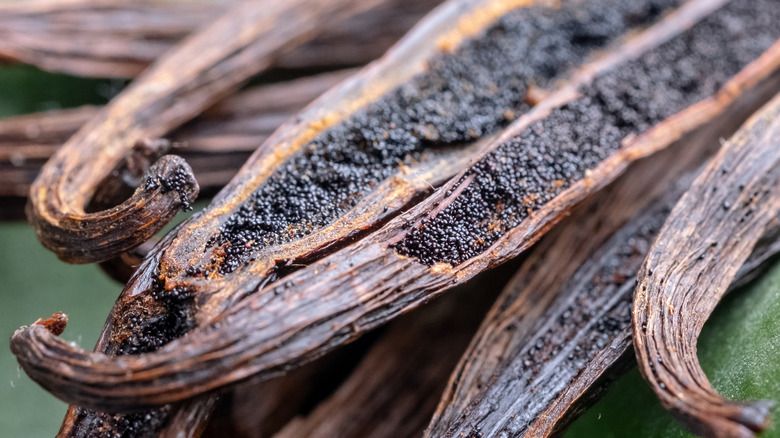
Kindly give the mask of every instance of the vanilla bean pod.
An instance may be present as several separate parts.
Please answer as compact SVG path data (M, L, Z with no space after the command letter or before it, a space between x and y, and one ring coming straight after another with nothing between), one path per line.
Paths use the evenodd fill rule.
M222 2L140 0L44 0L0 4L0 60L25 62L47 70L92 77L136 77L154 61L192 32L208 24L228 9L236 1ZM281 54L273 60L273 68L306 70L361 65L379 57L421 17L441 1L438 0L390 0L383 6L358 14L353 19L338 25L328 25L317 38L291 51Z
M276 378L256 384L240 386L227 393L220 395L218 404L203 434L203 438L233 436L252 438L271 437L287 425L290 421L317 406L344 382L364 359L378 339L383 339L384 331L380 330L341 349L334 351L311 363L286 373ZM172 425L165 429L175 430L176 426Z
M185 271L187 281L178 280L170 256L187 246L166 245L164 253L146 261L147 270L156 268L166 282L163 290L141 269L128 289L149 296L192 297L196 290L205 298L218 296L227 307L184 338L172 341L154 353L116 358L85 352L62 342L38 325L17 332L11 342L20 364L33 378L57 396L86 405L115 410L131 410L185 399L252 378L258 379L311 360L491 267L496 266L526 249L582 199L609 184L633 161L660 151L687 132L694 131L719 114L765 96L766 87L775 90L780 53L773 17L780 13L778 3L734 0L727 2L691 2L589 69L578 87L567 88L544 101L483 150L482 158L431 196L371 234L329 256L306 266L270 285L248 279L204 293L214 282L196 281L242 271L265 272L266 258L253 260L240 246L209 262L207 275L198 264L203 245L186 252L195 259ZM472 213L487 214L488 234L466 236L455 233L456 240L418 239L421 230L460 225L453 214L476 195L497 194L496 202L486 204L487 210L460 210L468 224L474 224ZM590 133L619 129L600 148L566 147L548 150L561 160L545 168L539 148L549 148L544 132L556 133L556 129L543 129L545 121L561 128L558 135L573 138L566 129L578 129L583 142ZM218 196L208 211L181 227L174 239L184 239L186 227L199 223L207 225L230 209L232 197ZM570 172L557 178L510 180L516 177L499 163L506 161L511 168L554 172L556 164ZM243 193L248 181L241 173L222 193ZM465 243L477 253L456 254L466 260L453 260L445 250ZM232 228L221 227L221 248L230 248ZM508 177L513 185L491 188L487 183ZM65 360L69 365L67 375L57 374L54 367ZM399 248L415 238L415 255ZM559 120L572 117L582 122L562 126ZM223 224L237 225L241 215L224 220ZM531 150L527 167L516 164ZM629 111L626 103L651 105ZM265 222L243 222L263 230ZM253 248L253 240L246 240L242 248ZM234 234L237 243L249 235ZM295 259L280 267L295 267ZM253 208L264 198L254 197ZM187 244L199 245L190 235ZM580 157L575 151L595 154ZM713 50L689 50L694 46Z
M455 372L425 436L491 435L506 432L513 436L554 436L560 434L571 421L600 395L601 391L630 361L627 355L631 340L627 318L631 298L627 298L643 255L637 260L637 250L647 250L654 234L631 240L632 251L627 252L623 269L615 269L614 278L604 275L594 284L571 279L574 269L587 274L604 262L618 262L619 257L593 256L603 240L647 202L666 191L666 183L677 174L694 169L717 150L719 139L729 137L762 102L762 97L747 105L738 105L712 119L705 128L681 137L667 150L633 164L621 178L594 199L578 207L573 216L564 220L563 230L546 237L533 251L513 282L499 298ZM769 239L756 246L750 261L739 274L733 286L743 284L759 272L761 267L779 251L778 228L766 235ZM611 307L599 307L595 297L610 296L617 288L624 299ZM770 95L778 86L776 79L771 86L752 94ZM590 332L566 330L591 322ZM623 238L614 238L612 246L626 243L628 231L622 231ZM561 304L576 299L579 304L573 310ZM676 194L667 195L666 205L679 198L679 187ZM633 222L648 223L651 218L637 217ZM656 214L656 232L664 216ZM609 270L618 265L603 265L601 269ZM576 335L581 345L569 342ZM583 318L582 309L590 313Z
M332 369L321 370L320 360L294 370L283 376L257 384L239 387L228 393L221 395L217 409L208 423L204 437L240 436L245 437L269 437L281 429L292 419L299 415L303 406L309 404L311 394L318 386L324 386L334 382L333 368L346 368L345 363L329 363L324 367ZM175 426L168 428L175 431ZM197 419L201 423L204 419Z
M304 417L296 418L274 436L275 438L316 437L419 437L433 412L448 375L456 364L459 354L464 351L500 285L482 278L468 287L392 323L350 376L328 399L319 404L315 410Z
M84 76L101 77L133 77L141 73L146 66L198 27L206 24L226 11L227 4L203 2L171 2L140 0L82 0L76 1L45 0L7 3L0 5L0 60L17 61L35 65L43 69Z
M743 128L727 142L671 212L639 272L633 311L633 328L636 353L641 372L664 406L691 431L700 435L723 437L747 437L763 431L768 425L770 403L764 401L739 403L723 398L711 385L698 362L696 344L702 327L766 228L776 221L780 206L780 94L747 122Z
M28 218L36 230L39 240L63 260L74 263L85 263L106 260L136 246L155 234L182 208L186 208L196 195L198 187L190 168L181 158L173 155L164 156L149 169L144 184L127 200L114 208L87 213L85 209L96 189L117 165L138 149L142 155L157 156L165 152L164 144L149 139L155 139L190 119L240 85L244 80L268 67L276 55L314 36L327 21L343 19L383 1L330 0L326 1L295 0L285 2L262 2L248 1L237 4L211 25L189 38L179 47L164 56L63 145L45 166L31 188L28 206Z
M325 91L348 77L352 70L347 70L321 74L294 80L249 88L225 99L191 121L165 135L171 146L171 150L177 152L191 165L202 192L213 194L228 182L253 151L285 121ZM0 196L27 197L30 187L41 167L62 144L100 111L98 107L87 106L78 108L19 116L0 120ZM117 203L131 194L133 189L142 183L145 168L122 162L108 181L124 185L118 194L111 190L100 203L109 205ZM102 189L93 198L102 196Z
M556 78L565 78L595 50L621 38L626 32L652 23L660 13L676 5L677 1L659 0L624 2L597 0L569 3L563 9L543 2L529 7L523 2L461 0L448 3L423 22L380 61L321 98L294 120L280 129L250 160L233 182L219 194L210 208L181 227L148 258L116 304L96 350L110 354L135 354L153 351L232 306L246 294L369 233L468 163L483 140L534 104L530 84L549 84ZM137 414L116 415L71 406L62 434L88 434L90 430L122 430L141 427L138 419L150 415L146 431L164 427L169 418L189 417L188 413L166 407ZM244 238L229 231L243 221L260 239L251 238L238 245L218 238L222 235ZM253 205L262 214L284 214L279 221L272 216L271 230L258 218L241 219L245 215L256 215ZM605 28L602 12L605 2L614 6ZM540 56L547 47L558 47L560 57ZM483 116L475 117L474 102L481 102ZM310 192L324 199L309 204ZM272 207L264 213L263 203L272 202ZM458 89L455 101L447 90ZM493 31L485 35L478 30L493 27ZM531 53L540 53L532 62L527 62ZM417 144L420 152L403 148ZM526 26L528 17L538 25Z
M557 436L582 412L600 396L611 381L619 377L631 362L631 305L636 276L647 252L674 204L691 184L692 175L682 176L658 198L633 217L636 210L657 195L657 190L667 187L674 174L666 169L672 155L639 163L605 192L577 208L564 224L535 247L523 266L496 302L452 377L434 418L426 431L426 436L498 436L503 433L513 436ZM755 249L750 262L738 273L737 280L749 279L780 251L780 227L780 222ZM711 145L719 145L717 135L709 135ZM629 216L628 223L615 233L615 228ZM690 139L682 139L676 147L685 147ZM702 157L686 164L695 165Z

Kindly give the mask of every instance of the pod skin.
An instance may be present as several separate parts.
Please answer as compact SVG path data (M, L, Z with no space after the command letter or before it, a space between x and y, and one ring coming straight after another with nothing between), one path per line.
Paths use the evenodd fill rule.
M0 4L0 60L23 62L46 70L91 77L134 78L141 74L148 66L194 31L209 24L238 1L203 2L195 1L171 2L163 0L38 0ZM309 70L363 65L379 57L426 13L438 4L440 0L391 0L379 7L362 13L343 23L328 23L320 36L292 50L281 54L273 60L273 68Z
M764 231L776 223L780 205L780 94L759 112L727 143L694 182L691 188L675 206L665 223L639 272L632 315L635 350L640 370L664 406L691 431L699 435L718 437L750 437L768 428L771 402L735 402L722 397L709 382L698 362L696 344L704 324Z
M257 290L303 265L311 263L370 233L426 194L436 185L467 166L493 134L533 104L536 98L529 100L530 82L554 84L555 77L565 78L596 49L618 41L627 31L647 25L677 1L618 2L614 10L624 14L611 17L608 37L574 39L575 43L567 42L574 36L604 31L600 24L592 27L605 0L585 2L591 12L581 24L564 29L553 41L536 38L555 22L529 32L523 28L527 2L472 1L450 1L435 11L382 59L325 95L284 126L263 145L206 211L185 223L152 253L126 288L112 312L97 349L108 354L134 354L157 350L165 343L211 320L251 294L273 297ZM537 59L537 70L517 72L506 67L495 71L508 74L515 88L504 90L501 99L517 107L495 107L484 117L474 119L472 105L461 105L438 91L439 84L450 84L426 73L457 68L458 52L483 53L478 32L510 13L509 21L512 39L561 44L567 54L551 64ZM346 157L346 168L369 176L368 183L380 175L372 185L359 180L360 196L349 195L345 203L331 198L320 204L332 210L319 227L308 224L313 218L302 215L290 230L286 226L267 234L255 233L264 239L243 240L243 233L234 233L223 241L219 237L231 234L225 224L250 223L258 232L269 226L243 213L253 213L252 205L266 200L263 190L267 187L285 190L299 186L302 180L280 183L274 176L285 172L294 159L318 154ZM364 151L319 147L314 142L339 128L342 133L366 114L365 108L384 108L389 98L427 96L447 114L452 106L469 119L469 125L454 125L453 130L423 128L411 132L401 129L393 134L431 141L438 147L410 157L401 156L401 166L393 155L378 170L348 162ZM125 419L78 408L71 409L63 431L86 430L110 424L125 428ZM584 4L576 1L563 10L544 3L527 9L531 15L567 19ZM480 67L469 80L483 83L484 66L471 62L468 68ZM326 167L323 177L338 176L341 170ZM496 94L504 87L476 89L480 93ZM522 46L508 55L524 57L528 54ZM154 410L164 419L171 411ZM132 414L130 424L144 415ZM313 173L296 174L311 179ZM286 203L285 212L295 206ZM433 114L426 109L421 115ZM264 242L270 236L276 241Z
M582 412L599 398L606 388L632 364L630 314L636 276L649 248L674 204L690 185L693 175L685 174L668 188L669 173L663 178L666 161L652 157L650 161L642 162L596 198L580 206L533 250L521 269L499 297L455 370L425 435L429 437L482 436L558 436ZM732 286L742 284L751 278L780 251L780 226L776 226L755 249L749 260L738 273ZM652 201L637 215L636 210L658 195L657 190L645 191L650 186L666 189L661 197ZM711 136L710 144L719 145L718 136ZM627 217L629 221L614 232Z
M685 103L678 113L639 136L629 138L618 149L515 226L508 229L485 251L457 265L438 263L429 265L395 251L393 247L455 202L476 177L468 174L473 167L454 178L435 194L365 238L270 285L243 283L231 291L219 290L216 294L231 293L233 303L208 323L196 328L185 338L174 340L155 353L113 359L101 354L90 354L69 346L36 325L16 333L11 344L23 368L56 396L88 406L105 406L113 410L135 409L182 400L254 377L262 379L287 368L302 364L493 266L503 262L528 248L572 207L616 178L631 162L664 149L683 134L693 131L713 117L742 102L739 97L768 82L780 61L774 38L761 40L769 47L748 45L757 60L740 58L748 65L730 64L739 73L719 91L696 102ZM711 2L692 2L602 61L584 77L583 86L600 72L621 72L614 66L640 58L643 53L691 27L699 19L707 28L718 23L717 17L740 17L730 9L725 16L712 11L720 6ZM568 88L544 102L521 119L483 152L485 157L511 141L533 121L543 119L556 105L570 102L578 96L576 89ZM136 285L173 300L186 298L192 293L182 287L162 290L154 288L153 281L140 274L135 277ZM771 9L762 6L760 15L750 5L736 0L723 7L745 8L743 18L758 17L758 25ZM55 369L44 370L65 361L73 372L51 379ZM226 200L218 197L209 212L191 222L196 222L217 211ZM148 259L146 268L157 266L158 258ZM232 188L245 182L240 173ZM242 290L251 295L237 302ZM159 263L162 275L166 275L166 263ZM770 24L752 29L776 29ZM733 48L745 53L737 40ZM162 246L156 257L172 247ZM715 24L701 19L714 16Z
M450 295L391 323L382 336L366 355L348 379L342 383L336 391L307 415L295 418L276 434L273 438L291 438L302 437L319 438L337 436L344 438L353 437L396 438L420 436L438 401L438 396L445 386L447 376L452 370L460 353L464 351L492 300L499 285L505 283L506 276L494 276L482 278L460 291L455 291Z
M66 142L47 163L31 187L27 211L28 218L42 244L63 260L72 263L88 263L108 260L143 243L162 229L181 208L187 208L199 191L191 169L179 156L164 156L148 170L145 181L130 198L115 207L88 213L86 208L101 184L121 162L140 148L143 153L157 158L165 152L157 138L190 119L235 89L251 76L267 68L276 55L314 36L324 21L342 19L371 7L382 1L330 0L326 1L295 0L286 2L243 2L235 5L211 25L196 34L157 62Z
M600 263L621 261L617 255L606 257L604 248L595 256L599 243L642 205L667 190L665 182L679 172L696 168L719 144L718 139L729 137L748 114L758 109L763 100L778 90L775 79L749 93L751 105L738 105L712 119L707 126L678 140L667 150L636 163L605 192L579 209L560 233L556 233L536 248L515 280L500 297L453 375L435 416L427 431L427 436L492 435L502 431L514 436L548 436L560 433L571 420L599 394L599 389L624 367L631 338L628 328L628 296L640 264L671 205L680 195L680 188L666 200L666 213L656 215L654 232L642 238L621 230L623 238L614 238L616 250L630 238L636 241L626 253L629 264L618 270ZM580 332L568 329L588 322L577 318L578 310L569 309L562 303L575 299L595 314L603 313L600 320L593 316L593 326ZM777 244L771 240L759 246L767 251L756 253L740 277L748 278L762 262L775 253ZM615 273L615 279L593 285L585 280L598 269ZM623 298L618 304L592 303L602 294ZM576 335L607 345L601 350L592 342L578 344L567 337ZM579 280L571 280L573 269L580 269ZM640 216L632 221L654 223ZM568 327L557 326L564 319ZM777 230L769 235L776 241Z
M171 151L181 155L192 168L203 195L212 196L230 180L254 151L265 140L283 123L324 92L351 76L354 70L341 70L288 81L253 87L238 92L210 108L191 121L165 135ZM0 197L27 197L30 187L42 166L62 144L100 111L101 107L86 106L77 108L12 117L0 120ZM132 155L120 163L116 172L93 196L90 203L111 206L119 195L127 191L127 196L142 183L147 164L132 162ZM2 204L5 213L12 207ZM147 161L152 158L139 155ZM121 184L119 190L113 187Z

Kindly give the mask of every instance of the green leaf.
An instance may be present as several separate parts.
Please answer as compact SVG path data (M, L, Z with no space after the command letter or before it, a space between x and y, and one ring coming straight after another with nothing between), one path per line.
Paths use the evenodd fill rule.
M703 369L715 387L722 395L736 400L761 399L780 400L780 263L776 263L768 272L748 286L729 295L720 304L706 325L698 344L699 356ZM605 397L574 423L566 434L566 438L595 437L688 437L692 435L684 431L662 407L636 369L634 369L611 387ZM777 426L779 409L775 408L773 412L773 427L761 437L780 437L780 430Z
M66 108L89 104L104 104L123 87L126 81L120 80L79 78L66 75L49 73L27 65L13 65L0 68L0 118L10 116L54 109Z

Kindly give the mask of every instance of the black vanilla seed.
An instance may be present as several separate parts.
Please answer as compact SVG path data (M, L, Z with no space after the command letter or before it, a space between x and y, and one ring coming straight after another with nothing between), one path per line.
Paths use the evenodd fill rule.
M524 100L530 84L545 85L578 65L596 49L602 48L631 29L651 22L666 10L679 4L680 0L586 0L564 2L557 8L538 6L517 9L506 14L478 38L464 42L455 52L438 54L429 63L425 71L355 114L346 121L326 131L286 162L226 221L209 243L224 248L225 256L218 270L223 274L235 271L258 248L299 239L329 224L355 206L361 197L377 184L397 172L399 165L421 161L442 148L459 146L496 132L530 109Z
M732 77L771 46L780 36L780 2L773 0L734 0L678 36L633 60L603 74L581 90L581 97L552 111L549 115L485 156L462 179L473 178L467 188L446 208L407 235L395 248L401 254L418 258L422 263L430 265L440 262L457 265L483 252L506 232L543 206L621 147L621 142L628 136L641 134L654 125L693 104L712 96Z

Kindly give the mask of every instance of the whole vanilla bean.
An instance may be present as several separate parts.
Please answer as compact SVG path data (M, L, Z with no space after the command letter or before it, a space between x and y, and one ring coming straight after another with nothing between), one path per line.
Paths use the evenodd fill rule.
M633 311L633 328L635 348L640 370L664 406L691 431L699 435L723 437L747 437L763 431L768 425L770 403L764 401L738 403L722 397L709 382L698 362L696 344L704 324L766 228L777 222L780 205L780 94L747 122L743 128L726 143L673 209L639 272Z
M310 414L296 418L286 425L274 438L319 437L365 438L418 437L432 414L448 376L495 295L499 281L481 278L470 286L392 323L345 382Z
M304 366L285 373L273 379L256 384L240 386L227 393L220 395L216 409L207 423L202 438L220 438L226 436L235 436L247 438L271 437L282 429L293 419L310 411L313 407L317 406L347 379L364 359L368 351L372 350L378 339L384 339L383 330L378 332L324 356ZM171 423L164 431L171 436L176 436L177 425ZM176 412L176 417L182 417L181 413L187 409L182 409ZM203 422L198 418L190 418L189 422Z
M254 87L241 91L210 108L191 121L165 135L171 149L182 156L191 166L202 191L213 194L227 183L256 148L272 134L275 129L325 91L347 78L354 71L344 70L315 75L293 80ZM45 112L8 118L0 120L0 196L26 197L35 178L43 165L63 143L100 112L101 107L85 106L79 108ZM109 193L101 203L110 205L122 201L121 195L129 196L134 188L143 183L144 167L120 163L117 175L109 175L109 181L125 185L117 200L117 193ZM94 196L101 197L100 191Z
M0 4L0 60L23 62L46 70L91 77L134 77L142 72L149 64L198 27L206 25L227 10L229 3L192 1L176 2L148 0L39 0Z
M604 392L609 383L618 378L631 362L631 311L632 293L639 267L671 208L692 182L692 175L679 176L671 187L666 186L676 173L665 169L671 155L639 163L613 186L579 208L536 247L494 305L452 376L425 436L445 437L508 434L512 436L557 436ZM780 226L776 226L756 248L747 263L735 278L737 284L750 278L780 251ZM635 215L636 210L657 195L657 189L665 189L664 194ZM718 136L709 135L712 146L718 145ZM616 232L615 228L629 216L629 221ZM703 157L699 157L687 163L692 166ZM685 146L685 138L677 147Z
M138 76L152 63L191 33L209 24L235 4L236 0L211 2L195 1L135 0L38 0L0 4L0 60L25 62L46 70L91 77L132 78ZM274 59L272 68L309 70L363 65L379 57L426 13L441 1L437 0L390 0L380 7L358 14L354 18L339 24L325 23L326 27L318 37L290 51L282 53Z

